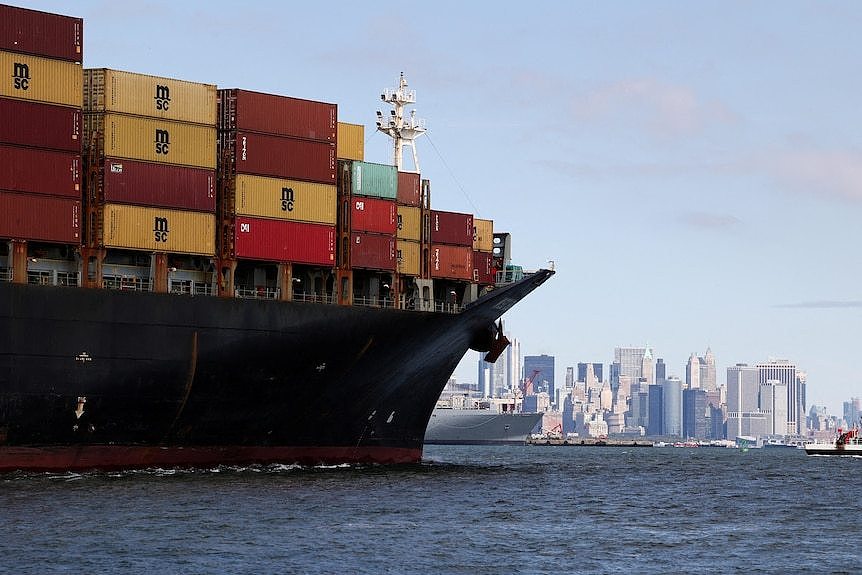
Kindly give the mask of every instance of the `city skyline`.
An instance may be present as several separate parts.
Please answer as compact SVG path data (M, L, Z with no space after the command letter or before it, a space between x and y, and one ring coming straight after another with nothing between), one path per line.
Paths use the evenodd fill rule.
M855 71L862 56L862 43L854 41L862 14L860 2L719 2L634 4L545 2L525 11L489 10L485 4L444 1L411 6L409 10L371 10L360 4L340 3L336 19L329 4L259 1L237 6L220 0L136 4L89 1L31 0L11 4L83 17L86 67L103 67L337 103L339 120L364 124L366 160L391 163L391 143L374 128L381 94L403 71L417 95L417 116L427 121L427 134L417 143L423 176L431 180L434 208L493 218L496 230L511 232L513 262L530 270L553 263L558 274L508 314L505 321L524 343L524 353L553 355L571 366L580 361L608 361L607 350L633 342L650 342L677 377L692 351L712 348L718 373L737 362L756 362L771 357L790 357L809 372L810 403L824 404L837 413L846 397L862 395L860 378L843 367L862 339L862 270L856 248L862 239L857 222L862 208L862 152L854 126L862 124L858 101L862 80ZM476 366L469 356L455 372L459 378L475 377ZM325 28L293 24L286 35L283 23L326 22Z

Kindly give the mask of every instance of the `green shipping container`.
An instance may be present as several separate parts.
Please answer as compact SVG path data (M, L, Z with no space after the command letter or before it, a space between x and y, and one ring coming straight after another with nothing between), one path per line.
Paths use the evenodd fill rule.
M351 194L392 200L396 200L397 188L397 171L394 166L355 161L351 162Z

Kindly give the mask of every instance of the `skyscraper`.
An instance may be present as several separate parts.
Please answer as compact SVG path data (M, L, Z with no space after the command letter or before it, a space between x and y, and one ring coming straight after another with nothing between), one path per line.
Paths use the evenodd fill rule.
M664 434L663 399L663 389L662 384L657 383L649 386L649 394L648 398L649 404L649 415L647 433L652 436L658 436ZM662 383L665 380L663 376Z
M782 436L788 434L790 422L788 421L787 404L787 383L778 380L772 379L760 384L760 411L766 414L766 435L778 435Z
M664 435L673 436L681 436L682 430L682 381L677 377L671 376L666 378L662 386Z
M618 348L615 348L615 363L619 365L619 375L626 375L631 377L633 382L637 382L643 375L643 362L646 352L646 348Z
M713 391L717 389L716 372L715 358L711 350L708 346L704 357L698 358L700 361L700 387L707 391Z
M727 390L727 438L733 440L740 435L749 435L743 430L746 414L756 413L759 408L759 375L756 367L740 363L727 368L726 386Z
M594 363L590 364L586 363L577 363L577 382L587 382L587 367L592 364L593 372L598 382L604 381L603 374L603 363Z
M797 369L795 365L787 360L780 359L757 364L759 384L763 384L775 380L783 384L787 395L783 405L780 409L787 414L787 419L783 434L800 435L805 428L804 419L806 411L804 404L804 382L799 382L797 378ZM804 420L800 424L800 419Z
M686 365L686 388L691 389L698 389L701 387L700 382L700 360L695 353L692 353Z
M555 362L553 356L543 354L538 356L524 356L524 378L532 376L534 372L538 372L535 376L533 382L533 387L534 393L547 392L552 400L555 396L554 373L554 368Z
M657 358L655 366L655 384L661 385L664 381L666 377L666 366L662 358Z
M709 410L706 390L694 388L683 390L682 394L683 398L683 436L688 438L705 439L710 438L711 424L707 417Z
M645 350L642 361L641 374L641 378L645 381L647 385L651 385L655 383L655 367L651 349L648 346Z

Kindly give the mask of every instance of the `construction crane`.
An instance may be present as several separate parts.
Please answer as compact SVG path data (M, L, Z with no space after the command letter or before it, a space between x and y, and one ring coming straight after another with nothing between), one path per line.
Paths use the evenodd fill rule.
M533 395L534 391L533 384L536 378L542 371L538 369L534 369L529 377L525 378L522 382L520 389L522 396Z

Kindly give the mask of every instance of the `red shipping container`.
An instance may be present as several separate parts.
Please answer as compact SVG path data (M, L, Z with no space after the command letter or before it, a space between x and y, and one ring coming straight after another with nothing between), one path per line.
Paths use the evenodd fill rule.
M395 235L397 230L397 204L390 200L354 196L350 198L351 220L351 231L356 231Z
M454 279L472 281L474 268L473 263L473 252L472 247L445 245L438 245L432 244L431 249L431 278L437 278Z
M336 143L337 133L337 106L333 104L237 89L224 89L218 91L219 111L219 128L225 130L234 130L256 132Z
M277 177L329 184L336 184L336 148L334 143L321 142L246 132L227 132L220 135L223 147L234 151L236 173Z
M82 149L82 113L80 109L15 99L0 98L0 143L68 151L80 154Z
M4 238L41 241L70 244L80 244L80 234L81 202L73 199L0 192L0 237Z
M420 174L407 172L398 172L397 177L397 200L399 204L413 206L421 206L421 201Z
M236 216L235 221L235 257L241 258L280 262L290 262L335 267L336 226Z
M491 253L473 251L474 273L473 280L482 285L492 285L496 283L496 270L493 263L493 254Z
M215 212L216 207L215 190L215 171L206 169L119 159L104 159L103 193L105 201L146 206L155 206L209 212Z
M376 270L395 271L397 261L396 244L395 238L391 236L369 233L355 232L351 234L350 255L351 267L355 269L359 268Z
M76 62L83 62L83 19L5 5L0 5L0 50L24 53L40 56Z
M435 243L473 247L473 215L467 214L431 210L431 242Z
M0 145L0 190L80 198L81 194L81 154L48 150Z

